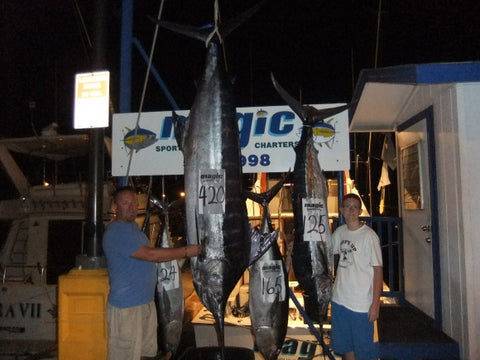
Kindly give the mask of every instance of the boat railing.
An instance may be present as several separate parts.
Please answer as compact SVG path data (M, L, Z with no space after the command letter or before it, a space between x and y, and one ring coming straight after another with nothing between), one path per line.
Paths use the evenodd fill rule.
M2 285L5 285L6 283L41 284L46 284L46 267L38 263L35 265L24 265L8 264L0 263L0 270L2 278Z
M389 286L382 291L382 296L397 298L400 300L404 299L403 264L403 244L402 221L401 217L389 217L375 216L373 217L363 217L360 219L364 221L379 235L383 258L384 278L384 282Z
M363 221L376 232L379 237L382 251L384 276L384 282L387 286L382 290L382 296L393 298L403 301L404 297L403 264L403 244L402 221L401 217L393 217L376 216L372 217L362 217L359 219ZM339 225L338 218L333 221L333 230Z

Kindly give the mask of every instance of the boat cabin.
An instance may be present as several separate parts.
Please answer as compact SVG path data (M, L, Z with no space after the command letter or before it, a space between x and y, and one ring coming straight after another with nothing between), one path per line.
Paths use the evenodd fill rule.
M480 245L475 234L475 216L480 210L480 204L476 189L476 174L480 174L480 166L476 158L480 150L480 144L476 138L480 131L480 63L476 62L409 65L362 70L352 100L353 106L350 112L350 132L394 132L397 163L398 204L402 225L403 296L406 303L432 325L422 334L418 329L423 320L415 323L406 318L396 318L385 312L389 330L382 342L381 320L379 323L379 333L382 356L387 358L412 359L416 357L441 359L448 358L475 359L480 353L480 316L476 308L476 300L480 292L480 270L476 256L480 251ZM448 337L440 339L432 335L437 330ZM448 338L457 343L459 354L455 354L455 346Z

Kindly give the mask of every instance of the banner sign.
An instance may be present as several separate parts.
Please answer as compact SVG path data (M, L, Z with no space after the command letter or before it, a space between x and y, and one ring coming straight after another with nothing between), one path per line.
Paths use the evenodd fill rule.
M140 113L124 113L113 115L112 134L112 176L183 175L183 155L178 146L175 138L171 111ZM298 116L287 106L270 106L268 107L253 107L237 108L237 113L243 170L244 173L269 172L287 172L293 169L295 161L295 147L300 139L302 123ZM323 171L341 171L350 169L348 118L348 110L326 119L313 129L314 144L319 152L318 158ZM325 104L323 105L313 105L316 109L335 107L343 104ZM189 110L176 111L186 121ZM136 129L137 119L139 124Z

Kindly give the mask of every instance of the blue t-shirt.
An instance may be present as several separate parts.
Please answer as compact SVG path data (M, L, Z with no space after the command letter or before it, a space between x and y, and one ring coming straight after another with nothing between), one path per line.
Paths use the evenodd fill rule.
M106 258L109 277L110 290L108 300L111 305L121 308L136 306L147 304L153 300L156 282L156 267L154 262L145 261L136 259L130 256L143 245L150 246L150 243L148 239L135 222L131 223L125 222L114 221L107 228L104 234L103 241L103 247Z

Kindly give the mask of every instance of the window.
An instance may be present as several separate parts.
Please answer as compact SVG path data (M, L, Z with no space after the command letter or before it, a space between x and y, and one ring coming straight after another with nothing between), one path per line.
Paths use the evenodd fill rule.
M404 209L409 210L418 210L423 209L423 202L420 167L420 143L416 143L401 150L403 187L403 193Z

